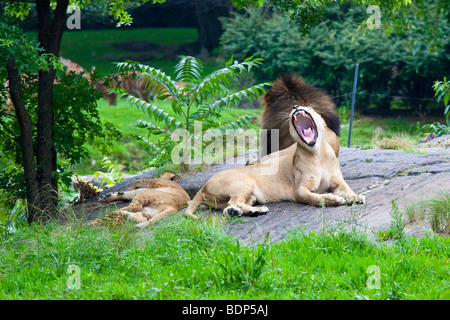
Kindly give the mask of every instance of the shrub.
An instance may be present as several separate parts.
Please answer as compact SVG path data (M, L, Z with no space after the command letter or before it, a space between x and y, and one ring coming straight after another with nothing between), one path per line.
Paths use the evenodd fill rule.
M449 102L450 98L450 79L448 82L445 76L443 81L436 81L433 87L435 94L439 101L443 100L444 104L444 115L446 122L444 125L439 122L435 122L431 124L427 124L423 127L425 134L434 133L439 136L446 134L450 134L450 106Z
M220 121L222 111L234 104L237 106L243 100L251 101L265 92L265 86L271 85L268 82L254 85L237 91L230 90L231 86L236 84L239 77L261 64L261 59L250 57L241 62L236 61L232 58L227 62L225 67L204 76L203 74L204 64L201 60L190 56L182 56L175 67L175 80L161 70L130 61L118 64L119 72L138 72L137 77L145 82L149 89L153 87L155 101L147 102L140 98L133 96L124 89L115 88L115 92L120 93L120 97L126 97L130 104L148 115L149 121L138 120L135 125L148 131L147 137L137 136L136 138L146 142L156 154L151 164L155 167L161 167L171 162L173 149L178 145L175 140L180 132L176 129L185 129L180 134L188 136L180 137L190 146L194 145L189 155L189 159L203 153L204 144L198 144L198 123L202 132L207 129L215 130L215 134L224 134L226 130L246 127L251 116L245 116L225 124ZM157 106L157 100L172 99L171 110L165 110ZM157 143L153 143L149 140L152 135L158 137Z
M393 97L414 97L407 100L409 108L414 107L419 111L424 111L424 102L420 99L429 99L432 95L431 85L436 77L441 77L450 64L448 54L449 38L444 36L450 32L450 24L443 11L438 10L441 1L426 2L418 1L413 4L414 10L407 7L400 9L396 16L387 13L383 14L381 30L367 28L365 23L368 16L365 5L346 4L328 4L324 11L324 20L311 30L309 35L303 36L296 25L265 8L251 9L242 14L235 13L233 18L222 18L224 30L221 40L222 53L226 56L233 55L239 58L252 54L265 59L264 67L254 71L258 80L272 80L284 72L296 72L314 85L325 88L333 96L342 96L340 101L349 101L352 87L355 64L359 63L358 93L357 100L362 111L369 111L369 105L376 105L377 111L388 111ZM405 20L410 28L402 28L395 24L398 19ZM430 19L435 27L432 35L422 30L429 30ZM416 16L418 11L423 15L422 19ZM443 66L436 70L435 65Z

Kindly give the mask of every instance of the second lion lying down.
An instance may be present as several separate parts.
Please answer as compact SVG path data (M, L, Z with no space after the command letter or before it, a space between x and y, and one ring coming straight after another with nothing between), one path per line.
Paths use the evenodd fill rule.
M365 203L364 196L356 194L344 181L336 155L331 146L324 137L326 125L322 117L311 108L295 105L290 114L289 131L295 143L288 148L268 155L253 165L225 170L214 175L209 180L189 203L186 213L191 216L201 203L216 209L224 209L225 214L254 216L265 213L269 210L266 206L253 206L257 203L261 204L285 201L292 201L317 206L323 205L330 206L336 206L348 203Z
M99 200L107 203L119 201L132 201L127 207L120 209L120 212L126 215L129 220L140 222L137 227L146 227L170 215L177 213L179 209L186 206L190 198L186 191L176 182L172 181L175 177L174 173L166 172L160 178L144 179L136 180L127 190L123 192L108 194ZM198 217L192 215L193 219Z

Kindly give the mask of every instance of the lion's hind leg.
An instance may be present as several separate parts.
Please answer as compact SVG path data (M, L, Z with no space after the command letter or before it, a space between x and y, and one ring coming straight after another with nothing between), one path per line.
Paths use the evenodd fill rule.
M134 212L129 211L127 210L121 209L120 212L126 215L128 220L137 222L142 223L147 221L147 219L143 213L142 211Z
M178 212L178 208L171 206L161 206L158 210L159 212L155 214L152 218L147 221L137 224L136 227L143 228L144 228L150 225L150 224L154 224L158 221L165 218Z
M229 215L238 216L245 215L253 217L260 215L266 214L268 212L268 208L265 206L257 207L253 206L256 201L256 197L251 194L246 193L236 196L231 196L227 207L222 212Z
M131 201L139 194L146 189L139 189L141 190L125 191L124 191L116 193L112 193L104 195L98 200L101 202L108 203L120 201Z

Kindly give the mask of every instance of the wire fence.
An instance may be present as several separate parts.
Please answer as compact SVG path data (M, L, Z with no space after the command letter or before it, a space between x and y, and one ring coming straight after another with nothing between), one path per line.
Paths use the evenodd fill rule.
M369 93L361 92L357 92L354 94L358 95L375 96L381 98L403 99L407 99L421 101L433 101L438 102L437 98L422 98L405 96L401 96L395 95L396 96L377 93ZM341 95L331 97L332 100L343 97L348 96L353 94L351 91L350 93L346 93Z

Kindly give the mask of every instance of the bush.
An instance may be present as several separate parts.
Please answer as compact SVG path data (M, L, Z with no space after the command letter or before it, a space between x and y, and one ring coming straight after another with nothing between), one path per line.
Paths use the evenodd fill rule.
M366 24L367 15L366 6L348 3L327 5L324 12L324 21L311 30L310 35L302 36L297 26L266 8L251 9L243 14L236 14L231 18L222 18L224 30L221 40L222 53L227 56L232 55L239 58L253 54L265 60L264 66L254 72L258 80L271 81L284 72L294 72L301 75L309 82L317 86L327 89L332 96L345 96L335 101L349 101L352 88L355 64L359 63L358 93L357 100L360 111L369 111L369 105L376 105L376 112L388 112L393 97L408 97L407 101L408 107L423 112L425 108L425 101L433 96L431 86L436 78L443 78L444 72L450 68L450 59L448 54L449 40L450 24L444 12L437 10L441 1L424 2L418 0L412 9L408 7L399 10L396 15L388 13L382 15L382 29L367 29ZM433 34L428 34L430 20L433 20ZM400 18L403 23L403 29L396 24ZM416 17L422 13L423 18Z
M145 83L149 91L153 91L155 100L149 103L140 98L133 96L124 89L116 88L115 91L126 97L130 104L142 111L148 116L149 121L138 120L136 124L139 128L147 129L148 133L147 138L139 136L135 138L146 142L156 154L151 166L160 167L169 164L180 164L185 167L192 163L191 158L203 160L204 143L199 135L203 135L203 130L208 130L216 136L220 136L230 129L236 129L245 127L250 119L248 115L227 123L221 122L222 111L234 104L238 105L244 100L252 101L266 91L264 87L271 84L266 82L235 91L231 90L231 86L235 86L239 77L261 64L260 59L251 57L239 62L232 58L227 62L225 67L207 75L203 75L204 65L202 61L190 56L183 56L175 67L175 79L173 80L161 70L130 61L118 64L119 73L139 72L137 77ZM157 101L169 99L173 102L169 111L157 106ZM178 156L182 152L181 163L175 163L174 155ZM149 139L151 135L158 137L158 141L155 145Z
M445 76L443 81L436 81L433 87L435 94L440 102L442 99L444 103L444 115L446 123L442 124L439 122L435 122L431 124L428 124L423 127L425 134L434 133L439 136L446 134L450 134L450 106L449 102L450 98L450 79L448 82Z

